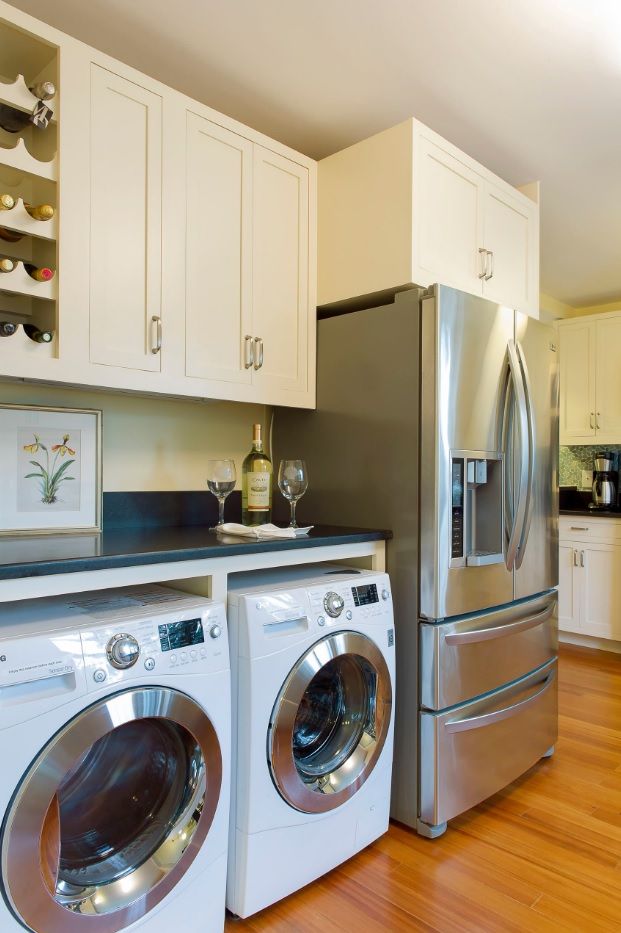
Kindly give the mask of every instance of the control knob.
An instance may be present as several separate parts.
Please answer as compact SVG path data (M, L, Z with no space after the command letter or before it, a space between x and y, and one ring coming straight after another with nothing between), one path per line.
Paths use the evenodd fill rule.
M384 588L381 593L382 599L385 601L389 599L390 595L389 591L385 588Z
M209 634L212 639L216 639L220 637L222 630L218 624L213 624L209 630Z
M107 657L110 664L115 668L119 670L127 669L133 666L137 661L140 654L140 647L138 641L131 635L124 633L119 633L111 638L108 643L106 649Z
M339 594L333 591L329 591L325 596L323 602L324 608L328 615L333 618L337 618L343 610L344 606L344 600Z

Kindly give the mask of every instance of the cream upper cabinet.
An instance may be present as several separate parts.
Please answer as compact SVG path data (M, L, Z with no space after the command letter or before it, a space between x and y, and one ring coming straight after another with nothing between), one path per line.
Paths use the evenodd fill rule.
M621 373L618 363L618 347L621 340L621 312L559 322L560 368L560 444L589 444L595 441L602 444L618 444L621 438Z
M437 281L539 316L539 211L536 203L414 119L401 124L319 162L319 261L318 304L324 306L394 291L414 285L426 287Z
M96 64L91 64L90 160L90 361L95 363L148 371L159 371L162 333L161 297L162 247L162 100L159 95Z
M257 384L279 393L307 391L308 371L309 290L308 247L309 184L307 169L260 146L255 146L253 188L253 258L252 295L253 370Z
M186 119L185 252L185 372L187 376L249 384L252 378L244 353L249 351L252 338L251 277L252 241L252 177L253 143L189 111Z

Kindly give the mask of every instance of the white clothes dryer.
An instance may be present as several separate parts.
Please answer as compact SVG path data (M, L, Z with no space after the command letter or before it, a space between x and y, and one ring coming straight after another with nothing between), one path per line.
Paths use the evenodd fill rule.
M233 780L226 907L244 918L293 892L355 854L388 829L393 744L394 628L390 581L386 574L339 566L307 565L275 571L245 573L230 578L228 608L233 700Z
M224 605L157 586L108 590L6 604L0 607L0 733L4 757L0 771L1 867L0 931L7 933L29 930L44 933L165 933L178 928L187 933L219 933L223 930L230 785L230 669Z

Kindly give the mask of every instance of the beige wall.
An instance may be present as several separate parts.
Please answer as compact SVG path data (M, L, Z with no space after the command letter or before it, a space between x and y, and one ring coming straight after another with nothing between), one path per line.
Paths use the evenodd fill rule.
M205 490L206 462L210 457L233 457L236 461L239 481L242 459L250 448L252 439L251 425L255 420L265 424L266 409L262 406L224 402L199 402L162 398L146 398L128 394L97 392L24 383L0 383L0 402L65 407L94 408L103 410L103 488L107 491Z

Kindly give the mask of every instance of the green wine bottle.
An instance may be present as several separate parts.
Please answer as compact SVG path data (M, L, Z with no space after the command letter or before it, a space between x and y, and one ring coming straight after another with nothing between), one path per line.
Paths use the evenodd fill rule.
M246 525L255 526L270 522L271 518L272 494L272 461L263 449L261 424L253 424L253 441L251 450L245 458L242 465L242 523Z

